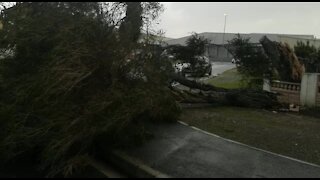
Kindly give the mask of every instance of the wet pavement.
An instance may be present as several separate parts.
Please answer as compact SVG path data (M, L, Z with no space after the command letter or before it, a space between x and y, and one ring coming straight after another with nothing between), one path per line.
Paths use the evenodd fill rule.
M158 124L156 125L150 124L150 128L155 135L154 139L142 146L138 148L125 151L127 154L140 160L152 168L166 174L171 177L179 177L202 178L206 177L235 178L240 178L244 177L251 178L257 177L270 178L275 178L316 177L320 178L320 168L319 166L261 150L213 135L180 123L173 123L169 124Z
M236 68L236 65L230 62L213 62L212 65L212 74L209 76L202 77L198 78L191 77L187 77L187 79L194 80L198 82L204 82L206 80L215 76L217 76L221 74L225 71L235 68ZM176 83L177 86L180 83Z
M232 69L236 67L236 65L230 62L214 62L212 66L212 76L216 76L224 72L224 71Z

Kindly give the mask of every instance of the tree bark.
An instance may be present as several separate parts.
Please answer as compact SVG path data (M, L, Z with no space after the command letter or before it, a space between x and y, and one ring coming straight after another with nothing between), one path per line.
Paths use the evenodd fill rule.
M260 108L272 108L280 106L277 100L276 94L269 92L260 90L244 89L226 89L217 87L207 84L199 83L195 81L187 79L183 77L176 74L172 74L171 79L191 89L190 91L180 90L176 87L172 88L177 98L177 93L179 97L179 102L197 103L204 102L225 105L229 105L245 107Z

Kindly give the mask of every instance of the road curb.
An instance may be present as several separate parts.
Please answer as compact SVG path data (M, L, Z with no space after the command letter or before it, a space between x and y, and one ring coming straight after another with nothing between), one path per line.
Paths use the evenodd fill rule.
M213 107L216 105L212 103L180 103L180 106L185 109L192 108L202 108L209 107Z
M298 162L304 164L318 168L320 168L320 165L319 165L312 163L301 160L295 158L280 154L276 153L266 150L251 146L240 142L225 138L220 136L206 131L190 125L184 122L180 121L177 122L183 125L191 128L202 133L225 140L225 141L240 145L248 148L253 149L257 151L259 151L283 158Z
M109 166L109 165L102 161L96 159L92 157L88 157L87 159L91 167L102 174L107 178L128 178L125 175L120 172L119 172L115 169Z
M110 152L109 151L108 155L104 155L104 159L125 173L130 177L139 178L171 178L171 177L163 173L152 168L144 163L140 160L131 156L124 152L120 150L115 150Z

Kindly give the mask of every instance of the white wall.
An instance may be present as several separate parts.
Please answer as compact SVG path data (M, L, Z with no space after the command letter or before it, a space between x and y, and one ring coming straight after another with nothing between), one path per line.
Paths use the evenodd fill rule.
M264 81L263 86L263 90L266 91L271 92L271 87L270 80L266 79L262 80Z
M305 106L310 107L316 106L316 101L317 89L318 83L317 85L319 73L305 73L302 78L301 84L300 101L301 105Z

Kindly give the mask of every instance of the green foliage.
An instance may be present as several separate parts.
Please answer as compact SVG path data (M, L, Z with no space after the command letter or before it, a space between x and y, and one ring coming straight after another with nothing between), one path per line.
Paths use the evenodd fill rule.
M297 56L298 56L299 60L301 60L305 66L306 72L313 72L317 73L320 72L320 48L317 49L315 46L311 45L310 44L308 40L307 43L304 43L300 41L294 47L294 51Z
M186 70L190 72L195 76L202 76L206 73L211 71L211 66L205 60L205 59L199 57L204 54L206 46L209 44L209 40L208 40L203 37L199 36L199 34L195 33L193 33L191 37L187 39L186 43L187 45L188 46L174 45L173 45L169 47L169 52L173 55L175 56L176 60L178 60L186 63L190 63L190 69Z
M238 72L240 72L244 79L248 80L247 84L252 87L260 87L263 78L270 78L271 70L270 71L271 68L269 60L264 54L261 47L258 45L250 43L250 38L245 38L241 37L238 33L238 35L228 43L228 47L229 51L234 55L232 56L236 59L236 63Z
M144 22L141 16L145 12L141 3L116 3L107 7L107 12L102 6L107 4L93 2L52 2L48 3L35 2L31 3L18 3L10 9L3 10L0 17L4 27L0 32L0 48L14 51L12 56L7 56L0 61L0 76L1 80L0 93L0 122L2 129L0 139L1 162L13 161L21 156L32 156L36 154L35 159L40 162L39 167L50 172L48 176L53 176L63 173L67 175L73 173L75 169L85 166L83 159L87 156L94 153L97 145L101 143L110 148L135 142L144 137L145 129L143 124L144 120L153 121L173 121L177 119L180 111L167 86L168 80L166 73L166 60L137 43L137 37ZM125 19L120 16L126 12Z
M209 67L211 70L211 66L208 66L207 62L205 62L205 60L201 58L198 57L201 56L204 54L206 46L209 44L209 40L205 39L197 34L198 33L193 33L191 37L186 41L187 46L191 54L191 55L188 60L188 61L190 64L191 72L193 72L195 76L203 76L208 70Z
M186 43L187 45L187 46L192 53L192 57L203 55L205 51L205 47L209 44L209 40L208 40L203 37L199 36L199 34L195 33L193 33L191 37L187 39Z
M188 62L188 60L191 56L192 58L192 51L190 51L189 47L180 45L170 45L167 50L168 50L168 53L174 56L174 60L177 61L184 62Z
M253 44L249 42L250 39L243 38L239 35L231 41L230 40L228 47L231 52L236 59L237 66L239 71L244 77L246 79L250 79L249 85L251 84L258 87L258 88L262 86L262 78L283 80L284 81L297 82L301 81L301 78L304 71L304 68L290 46L286 43L271 42L266 36L260 39L260 44Z

